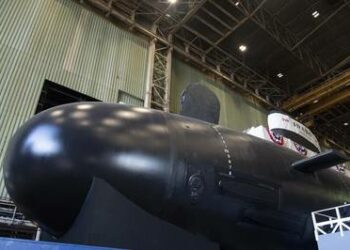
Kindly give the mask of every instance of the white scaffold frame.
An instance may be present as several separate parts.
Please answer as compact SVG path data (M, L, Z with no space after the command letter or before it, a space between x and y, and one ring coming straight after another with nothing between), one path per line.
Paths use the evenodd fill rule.
M350 231L350 213L345 214L341 212L346 210L350 211L350 204L345 204L345 205L324 209L315 211L311 213L312 217L313 224L315 237L318 242L319 238L319 235L323 235L340 232L340 234L343 238L344 234L344 231Z

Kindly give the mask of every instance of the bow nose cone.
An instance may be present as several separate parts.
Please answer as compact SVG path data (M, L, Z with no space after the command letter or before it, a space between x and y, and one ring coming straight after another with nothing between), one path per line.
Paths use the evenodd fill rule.
M46 230L55 235L59 235L67 230L78 212L90 186L91 178L81 173L74 165L74 160L71 156L64 133L64 129L55 121L51 115L58 109L53 111L45 112L34 117L19 130L12 139L6 153L4 165L4 170L5 184L9 194L21 211L28 217L36 221Z
M11 197L22 212L28 217L35 220L45 229L51 233L57 235L64 233L70 226L80 210L94 177L102 178L120 192L131 200L149 211L154 212L160 209L161 203L168 194L169 185L173 171L172 166L171 145L170 134L163 113L128 106L99 103L78 103L60 106L43 112L35 116L20 129L13 138L7 151L4 169L6 187Z

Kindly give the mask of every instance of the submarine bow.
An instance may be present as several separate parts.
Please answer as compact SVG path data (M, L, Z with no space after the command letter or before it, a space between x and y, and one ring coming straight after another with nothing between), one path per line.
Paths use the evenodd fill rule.
M127 198L150 213L165 220L190 231L202 234L222 245L233 247L239 245L246 246L259 244L263 242L276 242L276 248L283 246L315 245L312 239L312 232L308 218L310 211L338 204L350 199L346 188L340 184L334 184L339 177L335 171L327 169L317 176L295 170L291 166L293 162L302 161L303 157L291 151L260 139L199 120L153 110L122 105L90 102L64 105L56 107L38 114L25 124L15 135L7 151L4 170L6 186L11 197L22 212L37 222L46 231L57 236L64 234L71 226L80 210L95 177L103 179ZM332 193L326 190L327 185L332 185ZM269 249L275 249L270 243ZM251 241L252 233L255 240Z
M41 113L32 119L16 133L9 147L5 163L5 176L6 186L11 197L25 214L39 222L43 228L56 235L60 235L69 228L80 208L90 187L93 176L101 177L131 199L156 212L167 195L167 186L171 185L171 145L170 140L171 134L166 125L166 121L160 112L153 116L147 115L150 111L137 108L131 108L121 105L82 103L61 106Z

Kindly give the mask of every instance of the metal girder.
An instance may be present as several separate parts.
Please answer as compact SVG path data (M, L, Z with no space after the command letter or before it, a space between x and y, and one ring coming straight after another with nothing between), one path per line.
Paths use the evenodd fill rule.
M190 20L191 16L187 17L187 14L193 11L193 15L195 14L198 9L196 8L199 8L206 2L202 0L194 0L182 1L177 4L174 4L166 0L162 1L159 1L159 2L167 5L167 7L163 10L160 9L155 7L150 1L145 0L141 0L141 2L158 10L157 15L158 13L156 20L154 21L152 26L157 25L161 22L164 17L171 18L175 18L170 16L169 11L170 10L174 8L175 10L178 5L185 5L189 6L189 12L188 12L187 11L185 16L180 22L184 21L186 22L185 18L189 18ZM177 27L172 27L175 28Z
M144 103L144 107L149 108L151 108L152 92L153 75L154 69L154 56L155 52L156 40L154 37L150 42L149 44L148 53L147 65L148 65L146 80L146 91Z
M244 18L238 23L234 26L227 32L223 35L216 41L215 42L214 44L217 46L218 45L223 41L236 30L246 22L249 18L247 17L245 18ZM212 51L215 47L211 47L205 51L205 54L207 54Z
M348 107L346 107L348 106L343 104L341 111L339 108L335 107L327 111L316 116L317 118L323 120L325 123L330 124L334 122L338 122L346 119L350 121L350 106Z
M335 105L350 100L350 88L347 88L347 89L332 95L318 102L305 110L303 115L299 119L304 120L310 117L312 117L328 109L329 109Z
M297 88L297 91L300 92L305 89L309 87L315 86L320 84L320 83L328 80L335 77L341 74L345 72L343 72L337 73L338 69L350 62L350 56L347 56L347 57L343 59L335 65L333 66L326 72L320 76L304 84Z
M278 93L279 92L281 97L285 96L285 91L280 88L263 76L252 69L230 53L230 52L226 51L217 45L202 34L190 27L186 25L183 25L183 28L187 30L196 36L204 41L208 44L216 49L216 52L220 53L223 55L223 59L225 60L229 58L230 59L239 65L246 70L250 74L245 76L247 78L251 77L253 75L258 77L260 81L265 82L267 86L268 85L274 87L274 91L273 89L274 94ZM201 58L205 57L205 51L204 51L199 48L196 48L201 50ZM222 62L219 61L214 59L214 61L217 61L216 65ZM177 38L180 34L176 34ZM251 85L254 87L255 83ZM184 37L183 40L187 40Z
M324 19L315 27L302 38L297 42L295 43L291 49L294 50L304 42L313 34L320 28L336 15L338 12L345 8L348 4L349 3L345 2L337 8L334 12L329 15Z
M144 106L148 108L153 108L162 110L169 113L170 95L171 69L172 55L172 49L168 44L157 43L156 39L152 39L149 44L148 59L148 66L147 75L146 90ZM156 32L156 26L153 27L153 32Z
M158 42L168 46L180 55L185 57L194 63L218 76L220 78L225 82L232 87L233 86L250 95L261 102L270 107L275 107L273 103L270 102L269 98L255 93L255 91L250 89L246 88L245 84L241 81L237 82L237 76L233 76L225 74L217 70L216 67L213 67L205 63L200 59L199 60L197 56L191 55L189 50L175 45L163 37L160 36L153 31L136 22L135 20L120 13L114 10L112 10L110 15L116 18L125 23L126 25L131 26L136 30L152 39L156 39ZM98 0L86 0L86 2L92 5L104 13L109 10L108 8L108 4L102 1Z
M167 3L169 4L168 6L162 14L158 16L156 20L153 22L152 26L157 26L158 24L161 20L161 19L167 15L166 12L170 10L172 8L172 4L171 3Z
M325 134L332 135L329 137L337 138L336 140L344 146L350 149L350 129L344 125L344 121L349 121L347 120L350 116L350 109L346 108L346 104L342 104L333 107L325 112L319 114L315 116L315 129L320 132ZM348 143L345 142L348 141ZM339 135L336 134L341 134Z
M227 29L231 29L232 28L231 25L230 25L226 22L212 13L207 9L203 6L201 9L201 11L205 12L205 14L209 16L218 22Z
M182 20L173 27L171 29L170 34L173 34L177 32L181 27L184 24L194 16L197 12L207 1L208 0L200 0L185 16Z
M314 120L313 127L319 138L324 137L333 138L333 142L337 141L337 147L341 147L344 150L348 149L348 153L350 149L350 129L344 125L344 122L348 122L350 117L350 108L349 103L345 103L341 104L338 104L325 111L314 116Z
M348 70L348 71L341 75L331 80L312 90L302 95L300 95L292 97L286 101L282 104L282 108L289 111L290 112L294 111L308 104L312 103L312 102L330 94L344 87L348 84L350 83L350 70Z
M320 76L328 67L322 63L318 57L311 52L311 49L304 45L302 47L301 45L297 47L293 50L293 46L298 42L298 40L295 34L281 23L278 19L267 11L263 9L261 9L255 13L255 15L249 17L248 11L254 6L256 1L241 1L237 7L241 12L243 14L248 17L261 28L265 31L288 51L311 69ZM231 4L234 5L234 3L230 1Z
M339 133L331 133L328 129L322 128L324 129L319 129L318 132L314 133L316 134L318 138L323 138L334 147L335 147L342 150L347 153L350 154L350 148L346 142L339 142L338 138L342 138L342 135Z
M241 26L263 6L267 0L263 0L254 10L241 20L227 32L219 39L213 44L218 45L234 32L237 29ZM204 52L207 54L215 47L210 47L209 49Z
M240 76L232 72L226 72L233 80L232 75L235 75L235 81L241 80L240 81L245 88L250 87L250 91L264 95L263 99L270 101L270 98L279 98L284 97L285 93L277 86L272 83L267 79L262 76L253 70L236 58L232 56L229 52L225 51L217 46L214 45L217 50L216 53L220 52L225 57L222 61L227 60L226 55L229 55L229 58L241 67L245 69L245 71L250 73L248 75ZM186 48L184 49L188 52L192 52L199 56L203 62L212 62L212 64L215 64L216 70L221 73L223 73L218 65L218 59L214 58L205 57L204 51L198 47L193 44L193 39L188 40L184 37L183 37L178 33L174 34L186 44ZM194 39L207 44L213 45L213 42L209 40L206 36L202 34L183 23L182 28L193 34ZM154 7L160 14L164 14L164 11L161 10ZM251 79L251 84L247 83L246 79ZM246 78L244 81L239 79L243 77ZM256 81L260 85L255 86ZM151 2L146 4L152 6ZM267 85L273 88L266 88ZM257 90L257 87L262 88ZM263 86L261 82L265 83Z
M350 135L348 131L344 125L341 126L333 124L324 123L324 124L316 126L315 130L317 130L316 134L320 137L318 138L326 137L327 139L332 138L335 143L335 141L337 142L337 146L339 146L344 150L348 150L349 153L350 151Z
M133 16L135 12L139 6L135 0L128 1L126 2L122 1L112 0L110 6L112 7L116 7L124 13L130 16ZM108 10L108 12L108 17L110 14Z
M154 67L152 84L151 101L151 107L156 109L160 109L169 113L170 84L171 80L171 72L172 52L172 48L167 45L160 44L159 42L156 46L154 56Z
M198 40L198 38L202 40L207 44L215 48L217 53L221 53L223 56L223 61L230 59L236 63L247 71L250 72L250 75L245 77L248 77L252 75L258 76L260 80L261 80L267 84L275 88L273 91L275 96L279 91L281 97L283 97L285 94L284 90L277 86L266 78L261 75L246 65L240 60L231 54L230 52L226 51L217 45L212 41L208 39L205 35L184 24L182 28L188 31L194 35ZM197 47L196 49L200 51L200 57L203 59L207 58L205 53L202 49ZM184 37L181 38L184 42L191 43ZM216 66L221 63L219 59L219 61L214 59L213 61L217 61ZM180 37L180 34L175 34L176 37Z
M181 29L186 31L192 34L192 37L189 39L181 35L182 32L177 32L173 37L179 38L185 45L185 51L188 53L192 52L197 56L201 58L202 62L206 63L208 62L215 65L215 70L221 74L225 72L223 72L224 67L220 67L223 61L231 60L233 62L239 67L244 69L245 72L249 72L248 75L244 74L244 75L237 74L232 67L227 67L230 68L230 72L225 71L227 75L232 79L241 83L246 90L250 91L259 97L260 100L260 95L263 94L263 99L269 102L271 98L277 98L282 99L286 95L285 91L280 88L263 76L256 72L246 65L240 60L229 53L229 52L222 49L216 45L203 34L200 33L187 25L182 18L178 23L182 23ZM198 41L203 44L204 43L211 46L214 46L216 50L214 55L222 54L222 59L218 60L218 59L212 56L211 58L205 55L204 50L194 45L194 40ZM160 15L164 15L165 12L154 6L148 2L144 2L148 5L151 6L158 11ZM199 8L199 4L203 4L206 2L200 1L194 6ZM165 34L160 32L160 34L164 34L166 36L168 34L172 35L171 28L169 33ZM187 15L185 15L189 18L193 16ZM199 9L200 8L196 9L196 13ZM191 15L195 14L193 11ZM268 85L271 88L267 88ZM260 84L263 82L265 84ZM259 93L258 95L255 93ZM249 81L248 83L247 78Z
M350 153L350 130L342 123L340 123L341 120L345 121L346 117L350 117L350 108L345 104L341 104L331 108L326 111L319 114L315 115L314 119L306 121L314 121L311 126L312 129L319 139L324 138L334 146L343 150L346 152Z
M217 0L216 2L213 0L209 0L212 5L214 6L228 17L232 20L236 22L237 23L240 21L235 17L230 14L232 13L230 13L225 9L217 3Z
M208 22L202 18L196 15L193 17L198 20L204 24L208 27L213 31L220 35L221 36L225 35L224 34L214 26L212 25Z

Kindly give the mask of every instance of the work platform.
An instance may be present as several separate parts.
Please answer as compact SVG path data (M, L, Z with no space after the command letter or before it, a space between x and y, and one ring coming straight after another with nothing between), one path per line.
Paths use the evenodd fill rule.
M350 242L350 203L345 205L316 211L312 212L312 217L314 228L315 238L316 238L319 250L349 250Z
M29 250L75 250L120 250L122 249L91 246L84 245L66 244L49 242L39 241L28 240L18 239L4 238L0 238L0 249L15 250L24 250L22 249Z

